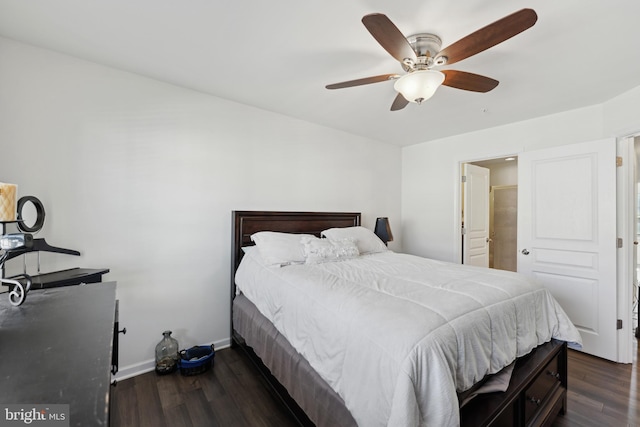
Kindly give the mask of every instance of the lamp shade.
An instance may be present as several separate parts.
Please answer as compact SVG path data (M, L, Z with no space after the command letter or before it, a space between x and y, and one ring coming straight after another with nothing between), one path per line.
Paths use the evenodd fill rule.
M381 217L376 219L376 223L375 225L374 232L386 245L388 241L393 241L393 236L391 230L389 221L387 217Z
M0 221L15 221L17 213L17 185L13 184L4 183L0 182Z
M443 82L445 77L442 72L434 70L418 70L409 73L399 78L394 85L395 90L402 94L407 101L419 104L433 96L434 93Z

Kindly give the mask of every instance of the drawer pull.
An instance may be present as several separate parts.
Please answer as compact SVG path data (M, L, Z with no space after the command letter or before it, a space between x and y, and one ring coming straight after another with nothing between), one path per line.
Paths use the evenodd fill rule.
M527 400L528 400L536 405L536 406L540 406L542 400L534 397L528 396L527 395Z
M560 374L559 372L547 371L547 375L549 375L559 380L560 378Z

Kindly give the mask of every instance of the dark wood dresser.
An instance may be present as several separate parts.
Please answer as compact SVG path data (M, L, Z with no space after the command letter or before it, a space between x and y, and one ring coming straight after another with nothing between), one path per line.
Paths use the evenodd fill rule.
M116 282L107 282L30 291L22 305L17 307L11 306L6 293L0 295L0 404L69 404L69 425L78 427L107 426L109 422L109 402L112 362L112 351L116 305Z

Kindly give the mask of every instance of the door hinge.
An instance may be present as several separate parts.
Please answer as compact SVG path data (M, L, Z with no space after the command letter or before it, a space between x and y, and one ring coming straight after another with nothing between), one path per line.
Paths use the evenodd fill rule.
M461 178L462 178L462 182L465 183L466 183L467 179L467 177L463 175Z
M623 246L623 239L621 238L617 238L617 248L622 248Z
M617 319L617 330L619 330L623 328L623 323L622 319Z
M621 167L623 164L623 158L619 156L617 156L616 159L616 165L617 167Z
M466 235L466 228L463 226L461 230L462 234L462 235Z

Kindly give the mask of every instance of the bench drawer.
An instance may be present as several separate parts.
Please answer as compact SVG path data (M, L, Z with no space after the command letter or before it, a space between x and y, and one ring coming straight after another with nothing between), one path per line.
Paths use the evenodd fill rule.
M544 406L554 390L561 385L559 370L559 355L556 355L538 375L531 385L525 391L525 422L528 424L540 408Z

